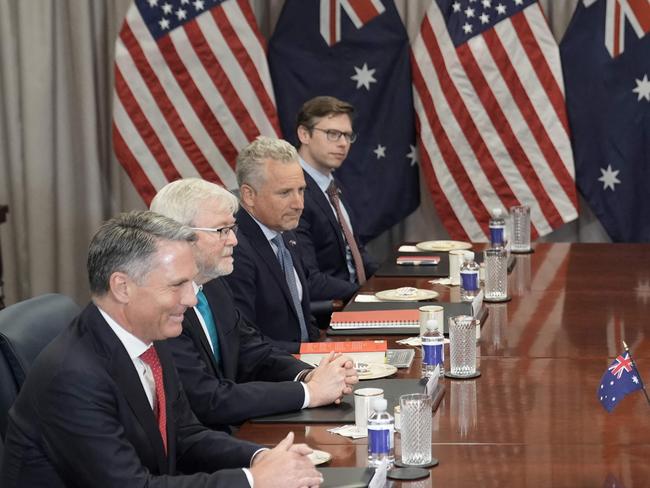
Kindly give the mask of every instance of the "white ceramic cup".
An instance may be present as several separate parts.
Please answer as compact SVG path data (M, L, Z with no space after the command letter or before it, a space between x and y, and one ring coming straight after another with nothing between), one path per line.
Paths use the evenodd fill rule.
M428 321L432 319L436 321L439 330L442 334L444 331L444 307L437 305L428 305L419 307L419 315L420 335L422 335L426 329L426 325Z
M460 268L465 252L464 250L452 250L448 252L449 256L449 276L451 285L460 285Z
M358 430L365 430L367 427L367 420L371 410L372 402L375 398L383 398L384 394L383 389L377 388L361 388L354 391L355 423Z

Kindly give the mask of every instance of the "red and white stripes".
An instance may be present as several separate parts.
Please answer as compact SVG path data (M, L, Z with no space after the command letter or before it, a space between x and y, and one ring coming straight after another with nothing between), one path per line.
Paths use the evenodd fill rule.
M440 217L453 238L483 241L487 240L487 225L490 210L520 204L530 205L533 236L542 235L577 217L574 167L564 103L563 83L557 47L538 4L534 4L457 47L453 45L437 3L433 2L423 21L420 33L412 47L412 66L422 168Z
M149 202L158 189L176 178L196 176L231 187L236 186L234 166L238 151L258 135L278 136L280 131L264 45L249 4L246 0L226 0L157 40L152 36L135 4L130 7L116 43L113 134L115 151L118 159L125 168L145 202Z

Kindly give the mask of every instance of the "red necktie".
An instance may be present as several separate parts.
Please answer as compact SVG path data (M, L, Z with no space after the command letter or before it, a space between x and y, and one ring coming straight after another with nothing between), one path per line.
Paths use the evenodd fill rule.
M154 409L158 422L158 426L161 434L165 452L167 452L166 408L165 395L163 380L163 373L159 358L154 346L153 345L138 357L150 366L154 377L156 393L156 408Z
M359 249L357 245L351 229L344 217L341 209L337 186L335 182L332 180L326 191L335 210L346 241L351 252L359 285L363 285L366 280L365 271Z

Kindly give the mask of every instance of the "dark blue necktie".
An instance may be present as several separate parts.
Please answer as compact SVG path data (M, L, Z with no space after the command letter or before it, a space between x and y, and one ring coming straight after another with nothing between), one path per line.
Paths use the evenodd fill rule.
M294 271L293 261L291 255L285 245L281 235L279 234L271 240L278 248L277 257L281 267L283 269L285 277L299 321L301 332L301 342L307 342L309 339L304 316L298 292Z
M204 321L212 344L213 354L218 364L220 360L219 343L218 336L214 319L211 309L202 290L198 290L197 296L198 304L196 306Z

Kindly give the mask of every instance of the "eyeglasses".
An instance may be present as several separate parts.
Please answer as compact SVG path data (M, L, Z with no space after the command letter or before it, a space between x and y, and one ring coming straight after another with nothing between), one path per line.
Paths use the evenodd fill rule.
M231 232L231 230L235 236L238 230L238 224L232 224L232 225L219 228L194 227L191 227L192 230L197 231L202 231L217 234L220 240L226 240Z
M312 127L312 130L317 130L325 133L328 140L332 142L336 142L340 140L341 136L344 136L347 142L351 144L355 142L357 138L357 134L353 132L343 132L338 130L332 129L323 129L316 127Z

